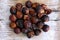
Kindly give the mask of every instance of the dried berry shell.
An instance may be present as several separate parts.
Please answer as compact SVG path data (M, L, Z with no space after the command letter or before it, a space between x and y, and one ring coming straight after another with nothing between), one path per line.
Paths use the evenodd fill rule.
M15 28L14 31L17 35L18 34L21 32L19 28Z
M11 22L10 25L10 27L14 29L15 28L17 27L15 22Z
M38 18L34 17L31 17L31 21L33 24L38 22L39 21Z
M49 17L47 15L43 15L40 19L43 21L41 22L48 22L49 21Z
M42 29L44 32L48 32L50 28L49 26L45 24L42 28Z
M16 7L12 6L10 9L10 13L16 15L17 9L16 11Z
M36 16L37 13L36 13L34 9L30 8L32 9L29 9L29 14L32 16Z
M23 7L22 9L22 13L25 14L29 14L29 9L27 7Z
M19 11L21 11L23 5L21 3L17 3L16 5L16 9Z
M17 26L21 29L24 28L23 21L22 19L18 19L16 22Z
M45 11L45 15L46 13L47 15L51 13L53 11L50 9L46 9Z
M29 20L30 19L29 15L24 15L24 19L23 17L24 20Z
M33 10L34 9L39 5L41 4L38 3L33 3L32 6Z
M32 25L30 21L24 21L24 26L27 30L27 28L31 28L32 26Z
M17 10L16 17L19 19L23 17L23 16L22 12L18 11Z
M32 2L30 1L26 1L25 5L27 6L25 7L31 8L32 4Z
M9 19L13 22L15 22L17 18L16 17L15 15L10 15L10 18Z
M27 37L30 38L34 36L34 31L31 31L27 33Z
M34 32L37 37L41 32L41 30L39 29L35 29Z

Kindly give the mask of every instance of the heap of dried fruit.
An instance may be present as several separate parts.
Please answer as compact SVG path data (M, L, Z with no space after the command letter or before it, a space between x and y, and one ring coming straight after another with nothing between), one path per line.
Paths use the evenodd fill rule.
M50 14L52 12L51 9L48 9L47 6L48 5L36 3L32 3L31 1L27 1L25 4L25 5L24 7L21 3L17 3L14 7L13 5L10 9L11 14L9 18L11 22L10 24L9 24L12 29L14 29L14 32L17 34L21 33L21 32L27 35L28 38L30 38L34 36L35 34L36 36L39 35L41 32L42 29L45 33L46 32L48 31L50 27L46 24L43 22L48 22L49 21L49 17L48 14Z

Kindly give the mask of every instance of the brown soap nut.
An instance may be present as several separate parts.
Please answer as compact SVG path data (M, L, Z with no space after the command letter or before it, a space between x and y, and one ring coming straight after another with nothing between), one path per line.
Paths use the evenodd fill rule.
M49 16L48 15L44 15L40 18L42 22L48 22L49 20Z
M31 31L27 33L27 37L30 38L34 36L34 31Z
M34 29L35 36L37 36L41 33L41 29Z
M31 17L31 21L33 24L38 22L39 20L35 17Z
M36 16L35 10L33 9L29 9L29 14L32 16Z
M40 5L45 9L47 9L47 5L43 4Z
M39 5L41 4L37 3L33 3L32 5L32 9L33 7L34 9Z
M26 33L25 34L29 31L27 29L23 28L22 31L22 33Z
M38 16L37 14L38 18L40 18L45 14L39 13L38 12Z
M16 5L16 9L19 11L21 11L23 5L21 3L17 3Z
M26 0L25 6L29 8L31 8L32 4L33 3L29 0L27 2Z
M45 13L45 11L42 7L39 11L39 13Z
M27 28L31 28L32 26L31 22L30 21L26 21L25 19L24 24L24 26L27 30Z
M32 24L32 28L34 32L35 29L38 29L37 22L36 24Z
M23 17L23 16L22 12L18 11L17 10L16 17L19 19Z
M15 22L11 22L10 25L10 27L14 29L15 27L16 29L16 23Z
M45 12L47 15L51 13L53 11L50 9L46 9Z
M15 15L17 11L16 8L17 7L12 6L10 9L11 14L14 14Z
M24 20L29 20L29 15L24 15Z
M17 18L16 17L15 15L10 15L10 18L9 19L13 22L15 22Z
M44 24L44 23L40 21L41 22L37 22L37 25L40 30L43 26Z
M20 29L24 28L23 22L25 21L22 19L17 19L16 23L17 25Z
M14 31L17 35L18 34L21 32L19 28L15 28Z
M25 14L29 14L29 9L28 8L24 6L22 9L22 13Z
M49 26L45 24L42 28L42 29L44 32L48 32L50 28Z

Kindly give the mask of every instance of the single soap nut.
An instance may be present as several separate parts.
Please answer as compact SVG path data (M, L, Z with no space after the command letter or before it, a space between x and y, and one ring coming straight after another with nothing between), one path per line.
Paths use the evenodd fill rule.
M14 29L14 28L18 27L17 26L15 22L11 22L10 25L10 27Z
M33 9L36 9L37 6L40 5L40 4L36 2L37 3L33 3L32 6Z
M50 28L49 26L45 24L42 28L42 29L44 32L48 32Z
M16 11L16 7L12 6L10 9L10 13L16 15L17 9Z
M22 9L22 13L25 14L29 14L29 9L27 7L23 7Z
M20 29L18 28L16 28L15 27L14 32L17 34L21 33Z
M16 17L19 19L23 17L23 16L22 12L18 11L17 10Z
M32 27L32 25L30 21L24 21L24 27L27 29Z
M41 32L41 30L39 29L34 29L34 33L37 37Z
M10 18L9 19L13 22L15 22L17 18L16 17L15 15L10 15Z
M48 14L46 15L51 14L52 10L50 9L45 9L45 14Z
M44 15L40 18L42 21L43 22L48 22L49 20L49 16L45 15Z
M27 33L27 37L30 38L34 36L34 31L31 31Z
M29 9L29 14L32 16L36 16L37 13L36 13L34 9L30 8L32 9Z
M22 19L18 19L16 22L17 26L21 29L24 28L23 24L23 20Z
M31 22L34 24L38 22L39 21L38 18L34 17L31 17Z
M21 3L17 3L16 5L16 9L19 11L21 11L23 5Z
M24 18L22 19L26 20L30 20L30 19L29 15L24 15Z
M25 7L31 8L32 4L32 2L30 1L26 1L25 5L27 6Z

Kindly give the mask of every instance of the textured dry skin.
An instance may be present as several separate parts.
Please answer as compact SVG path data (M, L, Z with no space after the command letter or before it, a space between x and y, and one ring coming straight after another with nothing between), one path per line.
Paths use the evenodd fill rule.
M0 19L5 19L1 21L0 22L0 40L29 40L25 35L21 34L16 35L13 31L14 30L10 29L9 25L10 21L9 20L10 12L9 11L11 6L17 4L15 3L19 3L19 2L23 4L27 1L25 0L7 0L3 1L5 0L0 0ZM60 24L60 21L54 22L56 21L50 21L46 23L46 24L50 25L50 30L46 33L42 32L39 36L31 38L30 40L60 40L60 26L59 28ZM59 3L60 4L59 2L60 0L31 0L32 2L36 2L43 3L47 4L49 8L50 7L52 9L60 9L59 7L60 7ZM50 20L52 20L53 18L53 20L59 17L60 15L56 14L59 12L54 13L56 12L51 12L53 13L48 16L50 16ZM58 7L58 5L59 5L59 6ZM58 26L57 27L57 25L58 25Z

